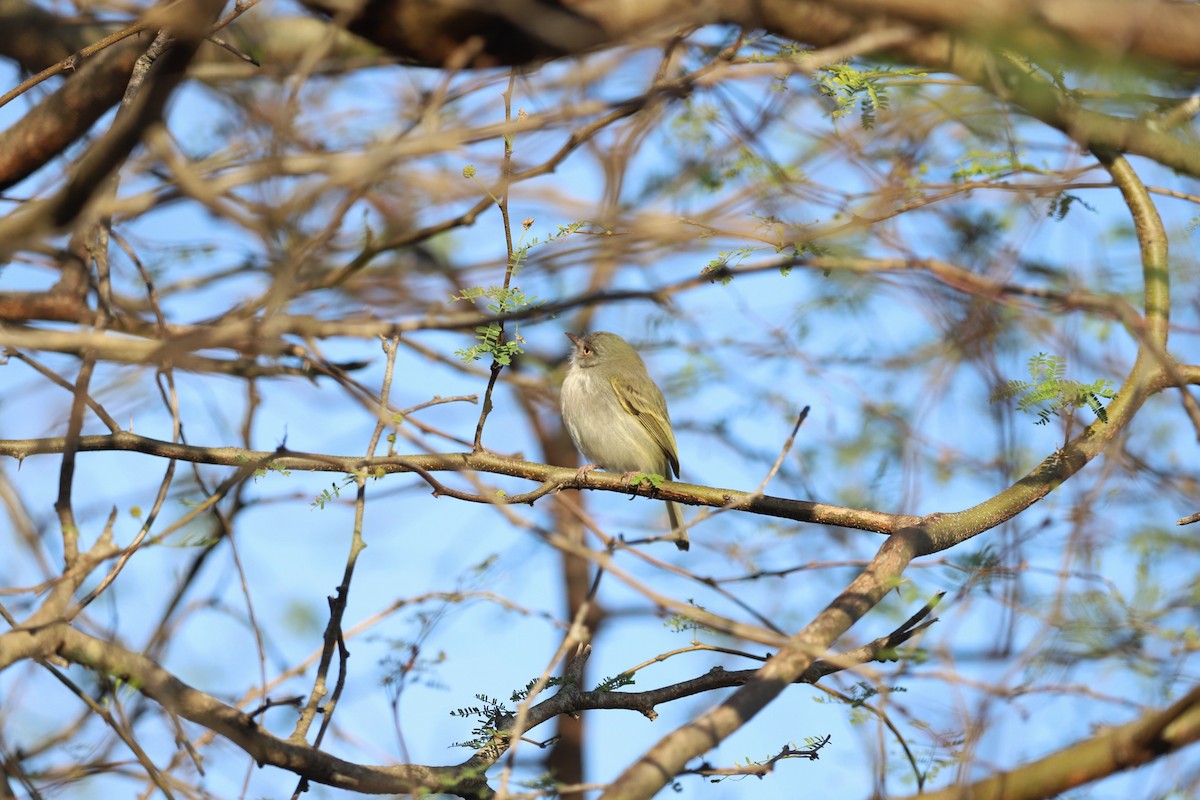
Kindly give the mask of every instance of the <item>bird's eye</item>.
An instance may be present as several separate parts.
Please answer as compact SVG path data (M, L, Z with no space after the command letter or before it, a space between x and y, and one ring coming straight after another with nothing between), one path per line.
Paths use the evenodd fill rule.
M591 348L585 345L581 349L581 354L587 356L585 355L590 355L592 351Z

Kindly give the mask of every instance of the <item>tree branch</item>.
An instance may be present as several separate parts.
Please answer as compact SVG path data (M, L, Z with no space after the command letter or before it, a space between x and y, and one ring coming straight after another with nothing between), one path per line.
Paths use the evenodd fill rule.
M920 795L921 800L957 800L968 797L972 800L1036 800L1053 797L1084 784L1154 761L1200 740L1200 687L1196 687L1165 709L1150 712L1134 722L1095 733L1092 737L1022 767L990 776L983 780Z

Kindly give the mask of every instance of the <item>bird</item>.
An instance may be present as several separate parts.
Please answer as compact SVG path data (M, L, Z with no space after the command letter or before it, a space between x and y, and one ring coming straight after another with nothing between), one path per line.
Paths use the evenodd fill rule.
M589 463L580 469L580 475L598 467L628 476L636 472L659 474L671 480L680 474L677 447L664 394L651 378L641 357L629 343L617 334L601 331L584 335L566 334L574 345L567 374L561 390L562 417L573 442ZM691 546L676 503L665 501L676 547L685 551Z

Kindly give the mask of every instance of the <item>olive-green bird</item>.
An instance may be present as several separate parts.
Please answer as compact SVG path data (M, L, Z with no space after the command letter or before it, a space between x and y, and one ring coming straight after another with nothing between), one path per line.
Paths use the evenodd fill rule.
M561 392L561 407L563 418L573 442L590 463L580 471L601 467L608 471L630 473L639 472L660 474L671 480L679 475L677 448L664 395L649 375L642 359L633 347L618 335L607 332L595 332L582 336L566 333L575 346ZM689 550L689 541L676 504L666 500L667 511L679 550Z

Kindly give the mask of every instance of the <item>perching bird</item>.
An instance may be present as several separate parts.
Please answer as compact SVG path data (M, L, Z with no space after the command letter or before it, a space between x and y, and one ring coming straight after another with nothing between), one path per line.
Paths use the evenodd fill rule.
M581 472L598 466L608 471L630 474L635 472L654 473L673 480L680 473L677 449L664 396L649 375L639 354L620 336L607 332L596 332L582 336L566 333L575 346L561 392L561 407L563 418L573 442L590 463ZM667 511L679 550L689 550L689 542L676 504L666 500Z

